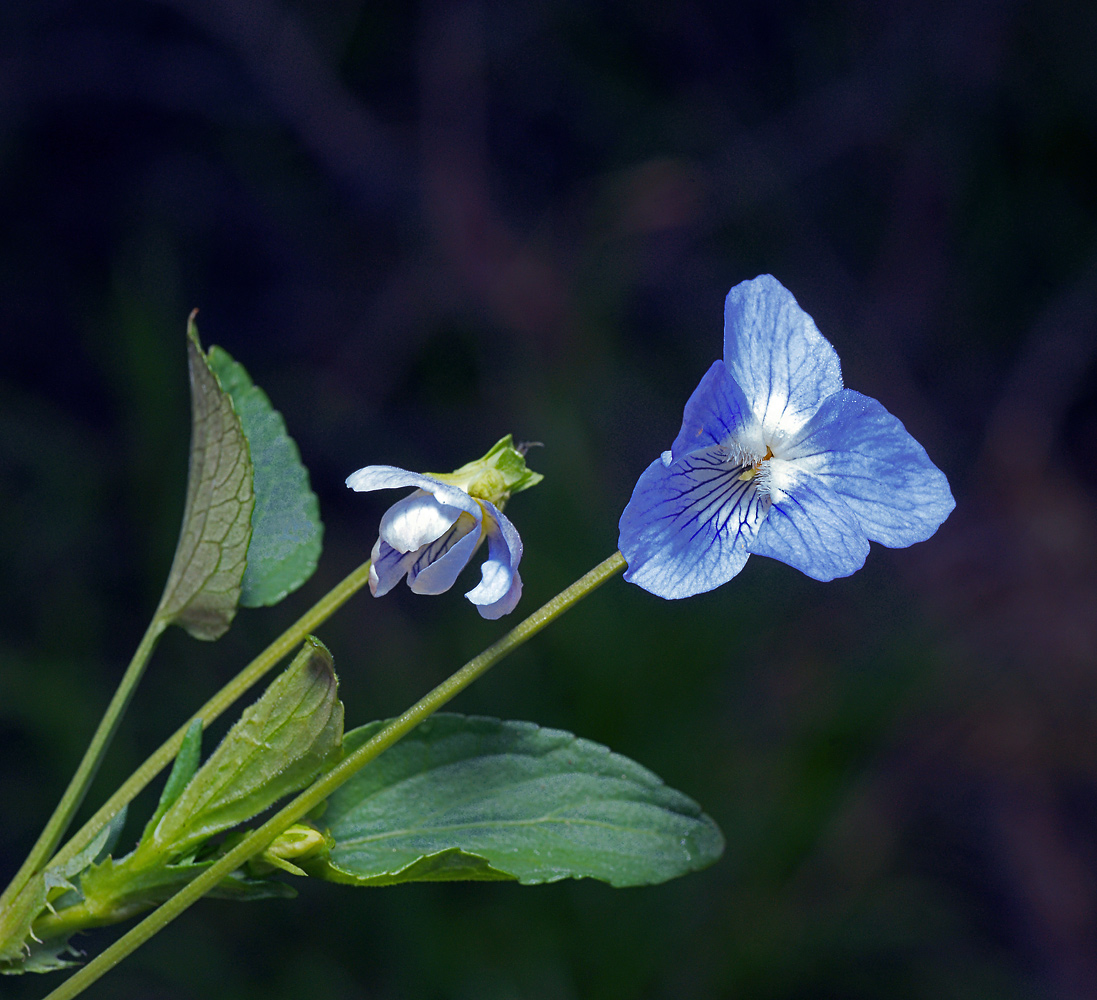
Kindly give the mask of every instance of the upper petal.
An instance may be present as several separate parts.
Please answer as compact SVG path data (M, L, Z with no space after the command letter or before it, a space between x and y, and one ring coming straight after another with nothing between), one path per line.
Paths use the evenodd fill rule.
M430 493L441 503L460 508L478 517L479 513L476 502L463 490L425 475L386 465L365 466L346 478L346 485L356 491L362 492L383 489L413 486Z
M515 590L514 581L523 550L521 539L513 525L494 505L484 501L485 512L484 529L488 538L488 557L483 564L480 583L465 595L472 603L480 606L479 610L484 617L497 618L513 609L521 593L521 583ZM502 609L505 599L510 600L510 606Z
M793 295L771 275L762 275L755 279L741 283L730 290L725 305L724 359L729 375L741 388L756 418L761 422L769 442L779 440L782 435L796 432L815 413L826 398L842 388L840 364L836 351L819 331L811 317L799 307Z
M788 462L773 461L770 472L771 505L765 520L749 548L752 553L778 559L821 582L852 574L863 565L869 551L869 542L855 514L825 483Z
M744 447L758 451L759 456L765 451L760 426L754 418L741 388L731 377L722 361L715 361L690 397L684 409L682 427L671 448L671 458L674 462L692 451L713 446L724 446L733 439Z
M461 508L439 502L433 495L420 489L393 504L382 517L379 528L380 537L399 552L409 552L437 539L451 527L462 512Z
M932 463L922 446L908 433L902 423L875 400L851 390L843 390L829 398L784 454L800 468L813 474L840 496L858 519L867 537L890 547L904 547L932 536L955 506L945 475Z
M749 555L748 547L765 515L767 501L757 491L755 479L741 479L742 469L724 462L721 450L714 448L695 452L671 464L668 452L654 462L643 472L621 517L619 546L628 564L624 578L663 598L682 598L710 590L730 580L741 570Z

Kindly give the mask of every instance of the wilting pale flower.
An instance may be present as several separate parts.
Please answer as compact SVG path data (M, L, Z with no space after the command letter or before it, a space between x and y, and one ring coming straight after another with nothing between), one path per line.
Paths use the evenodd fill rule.
M514 448L509 434L480 459L448 474L420 474L390 466L368 466L349 475L345 484L358 492L412 486L418 489L389 508L380 521L379 536L373 548L369 582L373 596L382 596L406 576L409 587L419 594L439 594L448 590L486 537L489 555L483 565L480 583L465 595L485 618L495 619L512 611L523 590L518 568L524 550L517 530L500 509L512 495L537 483L544 477L526 468L523 450Z
M710 590L735 577L752 553L781 560L822 582L851 574L863 565L872 539L890 547L905 547L931 536L955 506L946 478L904 428L879 402L843 387L838 355L786 288L769 274L733 287L725 304L724 360L714 362L686 404L681 430L671 447L642 473L620 521L620 548L629 566L624 578L663 598L680 598Z

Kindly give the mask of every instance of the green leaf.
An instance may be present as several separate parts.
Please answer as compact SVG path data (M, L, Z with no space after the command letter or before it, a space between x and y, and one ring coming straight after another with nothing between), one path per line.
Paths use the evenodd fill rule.
M273 408L266 394L253 383L245 368L220 347L212 346L207 357L224 390L229 393L249 444L254 470L255 507L240 600L241 606L252 607L275 604L304 583L314 573L321 549L323 527L320 519L318 501L310 488L308 472L301 462L296 444L288 434L281 414Z
M141 839L145 840L149 838L167 809L179 798L196 771L200 760L203 724L201 719L194 719L188 727L155 811L145 827Z
M156 617L162 622L179 624L197 639L213 640L226 632L235 614L245 570L254 501L252 481L253 475L247 440L228 394L222 390L199 344L193 313L188 324L188 354L192 407L192 438L186 502L179 542Z
M710 865L721 855L724 839L713 821L689 798L667 787L652 772L598 744L529 723L439 713L434 716L332 794L323 818L335 843L327 860L302 865L310 874L333 881L372 885L422 879L477 878L513 878L526 885L570 877L595 877L618 887L658 883ZM362 745L385 724L376 722L348 733L343 744L347 753Z
M186 856L212 835L250 819L287 794L303 788L340 753L343 725L343 707L337 696L337 681L328 649L311 636L288 669L273 682L259 700L247 709L134 853L134 868L147 868L152 857Z

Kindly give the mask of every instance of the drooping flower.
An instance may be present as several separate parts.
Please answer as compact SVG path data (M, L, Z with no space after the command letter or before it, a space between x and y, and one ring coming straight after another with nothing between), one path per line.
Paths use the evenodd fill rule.
M863 565L872 539L890 547L904 547L931 537L955 506L946 478L898 420L875 400L843 387L838 355L786 288L769 274L734 286L726 298L723 361L714 362L685 406L682 428L670 448L642 474L620 520L620 548L629 566L624 578L663 598L682 598L713 589L738 574L752 553L778 559L822 582L851 574Z
M489 555L483 565L480 583L465 595L485 618L495 619L512 611L521 596L522 584L518 569L523 550L519 533L501 510L510 496L538 483L543 477L525 467L524 449L514 448L510 434L501 440L482 458L448 474L421 474L390 466L367 466L349 475L345 484L358 492L412 486L416 490L390 507L381 519L378 538L372 550L369 583L373 596L382 596L406 576L409 587L419 594L439 594L448 590L486 537Z

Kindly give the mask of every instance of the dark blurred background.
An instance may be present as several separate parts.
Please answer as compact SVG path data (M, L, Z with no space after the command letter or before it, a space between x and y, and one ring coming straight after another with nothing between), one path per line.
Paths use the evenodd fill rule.
M95 997L554 999L584 998L1081 998L1097 996L1097 392L1097 5L1009 0L901 0L886 4L431 0L418 4L269 0L9 0L0 9L0 868L6 880L49 815L157 601L179 528L189 432L183 325L197 305L202 336L241 359L283 413L313 476L328 531L316 578L278 608L244 612L216 646L166 636L91 796L97 803L220 683L367 555L390 495L351 495L342 479L369 462L443 471L479 455L504 433L545 442L530 458L547 479L507 509L525 538L526 612L614 550L617 519L642 468L675 437L685 400L722 346L722 299L731 285L765 271L780 277L840 351L848 385L882 400L949 475L959 507L933 540L906 551L874 547L863 572L825 585L761 558L720 591L672 605L615 580L462 696L454 708L564 727L634 757L701 802L727 833L727 854L715 868L664 886L618 892L600 884L415 886L372 891L306 883L297 902L203 902L88 992ZM350 725L395 713L502 632L461 598L475 571L443 598L360 595L320 632L336 656ZM5 997L37 997L61 978L24 977L0 983ZM135 830L153 805L147 793L130 818Z

